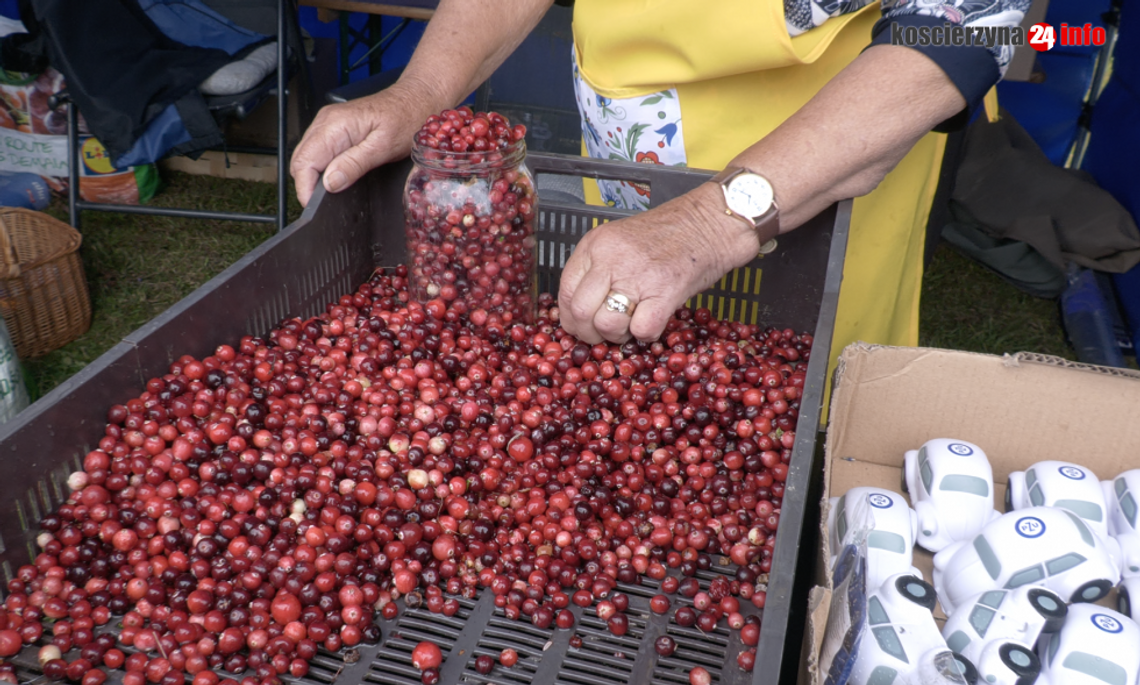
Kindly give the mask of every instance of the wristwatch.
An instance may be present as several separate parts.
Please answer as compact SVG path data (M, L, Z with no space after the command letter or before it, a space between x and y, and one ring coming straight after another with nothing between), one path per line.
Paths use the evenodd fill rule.
M760 244L759 255L768 254L776 248L776 237L779 232L779 212L772 184L765 177L741 167L728 167L710 180L719 185L723 192L726 206L725 213L739 218L751 227L757 234Z

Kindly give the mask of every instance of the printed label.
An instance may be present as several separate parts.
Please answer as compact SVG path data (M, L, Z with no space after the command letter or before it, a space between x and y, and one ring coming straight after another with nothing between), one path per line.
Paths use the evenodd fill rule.
M1036 538L1041 536L1045 532L1046 527L1043 521L1036 517L1028 516L1018 520L1016 524L1016 530L1021 537L1030 538Z
M1120 633L1123 629L1122 623L1116 619L1107 615L1098 613L1091 616L1091 620L1093 624L1103 631L1110 633Z
M885 495L876 493L868 496L868 501L873 507L883 509L890 508L893 503L892 499Z
M1063 466L1058 469L1059 473L1067 478L1074 480L1083 480L1086 476L1082 470L1074 466Z

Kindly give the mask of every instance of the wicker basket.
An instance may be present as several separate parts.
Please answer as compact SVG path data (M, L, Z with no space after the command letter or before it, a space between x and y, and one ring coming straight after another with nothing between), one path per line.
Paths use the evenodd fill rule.
M91 308L83 267L78 252L82 239L81 234L71 227L43 213L17 208L1 208L0 213L0 311L10 331L18 356L23 359L41 356L70 342L88 330L91 320Z

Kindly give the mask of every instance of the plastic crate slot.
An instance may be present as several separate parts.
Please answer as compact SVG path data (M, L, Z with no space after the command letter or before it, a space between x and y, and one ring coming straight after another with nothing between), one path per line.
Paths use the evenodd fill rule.
M616 590L631 596L631 598L636 597L648 599L658 594L660 585L651 586L647 583L637 585L633 584L619 583Z
M56 507L53 503L53 497L51 491L49 479L44 479L37 482L37 487L39 499L36 504L44 511L54 511ZM37 517L37 523L43 517Z
M446 654L454 644L458 637L458 631L445 627L430 624L422 625L406 624L401 622L397 629L398 635L393 637L387 645L394 647L407 641L407 652L411 652L413 647L420 641L428 641L435 642Z
M707 643L713 645L722 650L728 643L730 635L727 629L718 622L716 630L711 633L706 633L696 628L690 627L682 627L674 623L670 623L667 628L666 633L676 639L679 645L690 645L702 643Z
M607 629L605 632L598 631L592 636L592 640L583 640L581 653L598 652L604 654L612 654L620 651L626 658L633 659L637 652L639 644L639 639L629 634L620 637L612 635Z
M380 672L369 671L362 679L367 682L379 683L385 685L420 685L422 681L420 672L409 665L407 668L394 668L387 664L388 668L384 671Z
M544 646L550 641L550 635L538 636L500 627L501 628L485 628L478 644L482 645L494 645L500 649L509 647L517 649L523 647L541 651Z
M406 611L403 618L398 621L399 629L403 630L409 627L421 627L425 629L433 628L454 631L456 635L463 628L466 618L458 613L452 617L448 617L441 614L434 614L424 610L417 610L413 611Z
M521 619L516 621L509 620L503 615L497 614L492 616L488 622L488 626L501 629L513 634L524 634L535 639L546 641L553 635L553 630L539 628Z
M614 653L606 654L602 653L590 654L584 651L579 651L576 659L568 657L564 662L559 676L569 675L575 672L611 674L616 670L626 673L632 673L633 658L615 656Z

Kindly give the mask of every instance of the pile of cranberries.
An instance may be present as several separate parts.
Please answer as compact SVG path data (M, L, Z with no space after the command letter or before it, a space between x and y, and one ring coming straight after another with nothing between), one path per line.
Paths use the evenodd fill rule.
M811 339L794 333L715 321L706 310L679 310L659 342L586 346L558 328L553 298L543 296L533 325L477 325L454 310L408 303L408 270L401 267L378 274L310 320L287 319L265 339L248 337L201 360L182 356L137 398L109 409L104 437L68 480L70 499L41 522L40 553L10 581L0 617L0 657L37 644L46 676L100 685L109 669L125 669L124 685L274 685L285 675L304 676L319 648L335 650L381 639L374 616L397 617L397 602L453 616L463 598L487 588L506 615L544 627L573 628L570 604L595 607L615 635L625 634L628 598L615 588L647 576L662 581L651 610L709 631L723 620L754 648L760 623L740 616L741 601L762 607ZM739 567L703 590L694 576L720 554ZM424 646L415 655L427 682L438 680L439 650ZM693 605L671 609L672 592L691 599ZM13 667L5 663L0 679L15 682ZM518 656L504 651L498 662L508 668ZM661 640L657 651L670 654L675 645ZM754 651L739 662L751 669Z
M521 124L513 127L499 113L475 113L464 107L431 116L416 136L412 155L416 164L405 185L404 202L410 292L414 300L431 305L438 319L449 309L478 321L490 318L493 323L532 322L535 314L536 290L535 187L533 178L525 166L525 129Z

